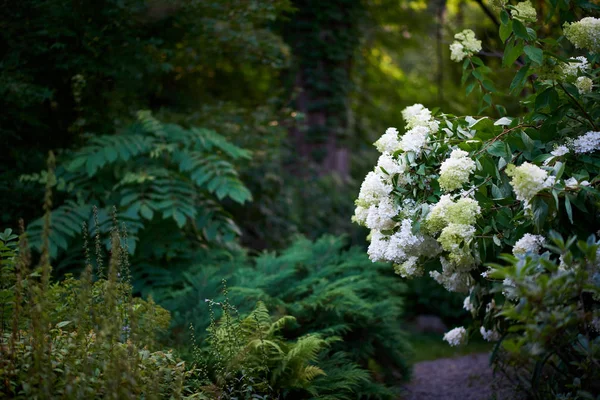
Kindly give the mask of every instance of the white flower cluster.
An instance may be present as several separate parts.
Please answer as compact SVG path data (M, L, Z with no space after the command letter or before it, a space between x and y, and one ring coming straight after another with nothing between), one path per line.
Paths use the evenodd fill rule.
M398 136L398 129L391 127L386 130L385 134L380 137L374 144L379 152L384 153L392 154L396 151L400 149L400 144Z
M587 153L596 151L600 149L600 132L590 131L585 134L579 137L573 141L572 146L575 153Z
M417 127L423 127L427 128L431 132L437 132L439 129L439 122L433 118L430 110L425 107L421 104L415 104L412 106L410 106L404 109L401 113L403 117L406 122L406 129L410 130Z
M562 146L558 146L550 153L553 155L557 157L559 157L569 153L569 150L567 146L561 145Z
M455 34L454 38L456 39L450 46L451 56L451 60L458 62L462 61L465 57L469 57L475 54L480 52L482 48L481 41L476 39L475 34L472 30L466 29L459 33Z
M448 342L450 346L458 346L467 343L467 330L463 327L457 327L448 332L444 334L443 339Z
M373 261L391 261L395 263L396 272L404 277L408 277L422 274L422 258L436 256L441 250L434 238L418 233L414 233L412 219L419 208L413 200L405 199L401 205L392 191L395 185L404 186L410 183L409 167L405 153L410 151L418 158L425 149L428 137L439 129L439 124L433 117L430 110L418 103L403 110L402 114L406 122L407 132L401 136L396 128L388 128L383 136L373 144L382 153L374 171L368 173L361 187L353 220L354 221L371 229L368 256Z
M573 177L570 178L565 180L564 183L567 188L575 189L581 186L589 186L589 181L585 180L579 182Z
M588 77L580 77L576 79L575 85L578 90L579 94L586 94L592 92L593 86L593 81Z
M485 341L494 342L500 340L501 336L500 333L495 330L486 330L483 326L480 328L480 332Z
M562 65L562 72L565 78L574 78L582 74L589 72L590 68L590 65L586 57L580 56L570 59L569 62Z
M537 19L537 15L536 11L531 2L529 0L518 3L511 12L512 17L515 19L525 23L528 22L535 22Z
M464 183L468 182L470 175L474 172L476 165L475 161L474 161L468 157L469 153L459 149L454 149L451 154L450 157L441 164L440 169L439 186L445 191L450 191L458 189L462 187Z
M579 49L588 49L592 53L600 53L600 19L592 17L585 17L579 21L571 23L565 23L564 27L564 34L569 41L574 44L575 47Z
M545 243L545 239L543 236L526 233L523 237L516 242L513 248L513 254L516 255L520 254L533 253L537 254Z
M555 180L555 176L548 176L548 172L533 164L525 162L523 164L517 167L511 164L506 168L506 173L513 178L510 183L516 195L517 199L524 202L526 208L533 197L540 191L553 185Z
M474 314L476 310L471 302L470 297L470 295L466 297L465 298L463 302L463 309L467 311L472 314Z
M476 261L471 252L471 243L474 237L475 229L474 225L481 212L481 208L476 200L465 196L454 202L450 195L443 195L438 202L432 206L430 211L426 218L424 228L432 235L440 233L437 239L443 250L448 252L448 258L441 257L442 272L433 271L429 274L439 283L443 285L448 291L465 292L469 290L472 280L468 272L476 266Z

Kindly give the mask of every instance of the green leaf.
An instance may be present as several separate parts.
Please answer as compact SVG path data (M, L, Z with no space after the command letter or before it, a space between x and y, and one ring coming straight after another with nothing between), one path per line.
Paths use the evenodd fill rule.
M502 64L504 67L508 67L514 64L514 63L521 55L523 51L524 47L523 43L521 41L517 41L517 44L515 45L510 42L507 45L503 57Z
M513 92L519 92L522 90L525 81L529 75L529 65L526 65L520 69L511 83L510 87L510 91Z
M569 220L571 223L571 224L575 223L573 221L572 208L570 199L570 195L566 195L568 196L565 196L565 207Z
M528 45L523 48L525 53L531 60L533 62L539 65L543 64L543 53L542 49L532 46Z
M513 20L513 31L517 37L518 37L526 41L530 39L529 34L525 26L521 22L517 20Z
M505 43L512 33L513 28L512 27L512 21L509 21L508 24L502 24L499 29L499 36L503 43Z

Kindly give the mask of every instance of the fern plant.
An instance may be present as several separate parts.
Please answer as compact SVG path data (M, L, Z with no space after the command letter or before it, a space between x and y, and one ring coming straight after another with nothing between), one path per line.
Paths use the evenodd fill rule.
M279 315L291 315L297 322L288 324L280 331L285 339L294 340L309 334L326 338L337 337L342 340L333 342L319 354L318 365L327 375L317 377L312 383L319 393L318 398L343 399L392 399L398 397L400 383L409 378L410 370L408 363L409 350L401 323L403 311L402 299L405 287L400 284L385 264L371 263L361 248L346 248L344 239L330 236L325 236L315 242L302 238L296 239L293 245L280 253L265 253L254 258L242 253L212 258L212 263L205 259L204 263L185 273L184 289L155 292L159 302L172 311L174 324L181 327L191 323L198 328L210 326L209 316L201 310L205 298L212 298L219 302L225 301L219 294L221 278L226 277L230 285L229 294L230 302L238 307L241 313L249 312L248 305L260 300Z
M196 361L200 366L196 384L201 388L200 392L212 399L263 399L286 398L291 392L304 393L304 398L311 395L317 397L319 393L313 383L316 377L325 375L324 371L316 365L319 353L331 343L339 339L334 337L326 339L318 335L306 335L293 341L285 340L280 332L286 326L295 322L295 318L286 315L273 321L264 303L258 302L255 308L245 318L241 318L236 308L230 304L225 293L225 300L221 302L207 301L210 307L211 323L208 329L208 346L202 348L196 347L195 354ZM222 317L218 323L214 318L214 309L222 310Z
M71 248L79 236L81 220L88 220L96 224L101 235L111 230L110 207L116 207L118 219L127 226L128 252L136 254L138 260L168 260L184 256L189 249L201 246L232 246L240 230L224 207L226 201L242 204L252 199L252 195L240 179L234 163L250 158L250 152L235 146L214 131L200 128L187 129L178 125L161 123L147 111L140 111L136 122L116 135L91 136L86 145L77 150L63 153L60 157L55 179L44 173L24 176L20 179L50 184L65 200L51 213L52 231L50 238L50 256L56 257L65 253L74 254ZM41 219L29 224L28 230L33 248L40 250L43 224ZM90 212L93 205L100 207L96 221L91 221ZM135 252L139 241L150 244ZM70 261L64 259L57 267L66 267ZM133 270L138 277L143 271Z

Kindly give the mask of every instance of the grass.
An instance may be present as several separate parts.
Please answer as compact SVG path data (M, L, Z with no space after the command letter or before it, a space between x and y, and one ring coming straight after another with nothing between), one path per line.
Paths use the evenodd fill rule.
M479 338L472 338L467 345L456 347L452 347L446 342L442 340L443 335L439 334L425 333L418 334L414 333L409 335L409 340L413 349L413 354L411 360L413 362L427 361L442 358L448 358L457 357L470 354L487 352L491 352L494 344L486 342Z

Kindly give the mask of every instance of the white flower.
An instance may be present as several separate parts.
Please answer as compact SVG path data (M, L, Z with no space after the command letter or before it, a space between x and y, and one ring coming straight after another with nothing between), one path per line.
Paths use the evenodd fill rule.
M514 7L516 8L510 12L513 18L522 22L535 22L537 19L537 15L536 11L531 2L528 0L519 3Z
M353 221L361 225L365 225L368 214L368 209L364 207L360 206L357 206L355 210L354 215L352 218Z
M585 134L581 136L574 140L572 145L573 149L576 153L584 153L593 152L600 149L600 132L589 131Z
M570 59L568 63L562 65L562 72L566 78L574 78L583 73L589 72L590 66L587 58L583 56L581 56Z
M470 299L470 295L466 297L463 302L463 308L467 311L473 314L476 311Z
M398 214L399 207L395 205L393 200L388 196L381 200L378 205L371 205L368 210L365 222L365 226L370 229L380 230L391 229L396 223L391 219Z
M559 157L569 153L569 150L567 146L561 145L562 146L558 146L550 153L553 155Z
M470 154L465 151L458 149L454 149L451 154L450 157L443 162L440 167L440 172L439 183L441 188L445 191L451 191L462 187L464 183L468 182L470 175L475 171L476 165L475 161L467 157Z
M455 40L450 46L451 56L451 60L458 62L462 61L465 57L469 57L481 51L481 41L476 39L475 34L472 30L468 29L454 35Z
M523 237L516 242L513 248L513 254L515 255L528 253L529 252L537 254L545 242L545 238L543 236L526 233Z
M593 87L593 82L590 78L586 77L579 77L576 82L575 85L577 88L580 94L584 94L589 93L592 91Z
M392 190L392 186L383 182L381 176L372 171L367 174L361 186L358 199L360 205L364 207L377 204L380 198L386 197Z
M443 340L447 341L450 346L458 346L466 343L467 339L467 330L463 327L457 327L448 332L444 334Z
M407 107L401 112L404 120L406 121L406 129L410 130L418 126L420 126L428 128L429 132L437 132L439 129L439 123L432 116L430 110L426 108L421 104L414 104L414 105Z
M427 141L427 137L429 134L429 129L424 126L417 126L412 129L406 132L402 137L400 143L400 148L406 152L411 151L419 155Z
M391 127L386 130L385 134L380 137L374 144L378 151L382 153L387 153L392 154L396 151L400 149L400 144L398 134L398 132L396 128Z
M456 62L460 62L461 61L465 58L466 54L464 50L464 46L459 42L458 41L454 41L450 46L451 56L451 60Z
M564 34L570 42L574 44L577 49L584 48L590 50L591 53L600 53L600 19L592 17L585 17L579 21L571 23L564 23Z
M401 174L399 178L399 182L403 183L407 181L402 174L405 172L407 166L403 159L396 159L392 157L389 153L384 153L379 157L377 165L375 170L382 178L386 183L390 183L393 176L397 174Z
M506 170L507 175L512 176L511 184L518 200L528 203L537 193L547 187L551 186L554 182L548 181L548 173L544 170L537 166L524 161L524 163L518 167L510 166Z
M480 328L480 332L485 341L494 342L500 340L501 337L500 333L494 330L486 330L483 326Z
M410 256L404 263L400 264L396 264L394 268L396 273L404 278L408 278L417 276L421 276L423 272L422 266L418 264L418 257L414 256Z
M385 261L385 252L389 243L387 239L388 237L379 231L375 230L372 230L370 236L370 244L367 251L370 260L374 262L381 261Z
M424 239L421 235L418 236L412 233L412 222L408 219L404 219L401 224L400 230L392 235L390 236L389 245L385 252L385 257L387 260L399 263L406 261L409 256L407 254L413 253L418 253L419 246L423 243Z
M577 180L573 177L572 177L564 181L566 187L571 188L575 188L579 185L578 184Z

